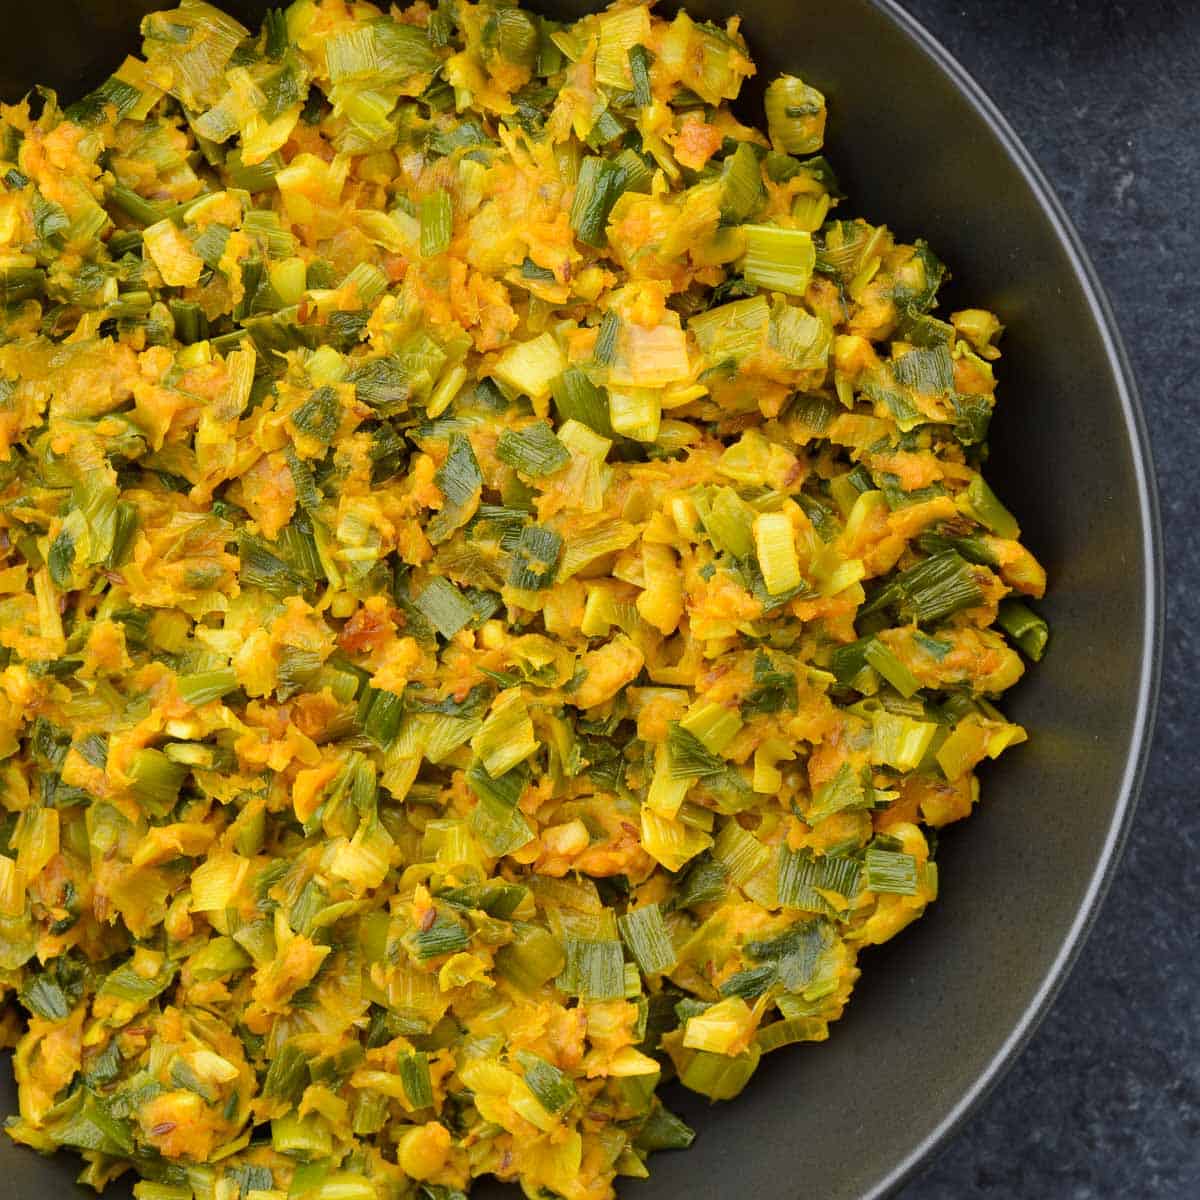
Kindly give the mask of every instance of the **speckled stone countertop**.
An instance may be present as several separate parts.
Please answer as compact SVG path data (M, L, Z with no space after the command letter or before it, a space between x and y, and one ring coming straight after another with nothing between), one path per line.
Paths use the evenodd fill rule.
M1153 754L1130 842L1094 931L1051 1012L1015 1067L937 1159L900 1193L900 1200L1116 1200L1196 1200L1200 1195L1200 919L1200 547L1195 512L1200 503L1200 286L1200 2L1190 0L901 0L987 89L1045 170L1078 228L1111 298L1138 376L1154 449L1165 529L1168 615L1162 695Z

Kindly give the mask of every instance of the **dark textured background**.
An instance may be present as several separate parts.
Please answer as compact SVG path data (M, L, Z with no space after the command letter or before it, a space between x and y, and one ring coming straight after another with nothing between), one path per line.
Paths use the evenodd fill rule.
M1077 226L1108 290L1139 378L1156 460L1166 536L1168 617L1162 698L1154 751L1129 845L1093 933L1052 1011L1012 1071L934 1162L901 1192L901 1200L1110 1200L1196 1200L1200 1195L1200 807L1197 800L1200 736L1200 637L1200 551L1195 510L1199 503L1200 417L1195 378L1200 361L1200 78L1200 4L1195 0L971 0L903 0L991 94L1048 175Z
M1200 821L1197 817L1200 770L1200 673L1200 544L1190 510L1199 504L1200 421L1189 420L1192 375L1200 366L1200 295L1191 280L1200 269L1200 0L902 0L990 92L1047 173L1080 231L1113 302L1140 380L1159 473L1169 574L1165 678L1155 750L1129 847L1090 940L1047 1019L1011 1072L935 1161L900 1193L905 1200L1200 1200ZM124 21L124 0L105 0ZM1013 888L1021 887L1020 863L1013 863ZM805 1194L820 1197L819 1183Z

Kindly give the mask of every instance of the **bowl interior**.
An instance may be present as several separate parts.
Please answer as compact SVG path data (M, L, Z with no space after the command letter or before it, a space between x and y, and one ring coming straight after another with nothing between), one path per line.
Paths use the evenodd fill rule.
M699 1133L689 1153L655 1156L650 1181L625 1185L624 1194L646 1200L725 1200L736 1195L785 1200L812 1193L834 1200L881 1195L945 1130L1032 1023L1079 937L1123 828L1141 752L1153 682L1157 611L1154 520L1145 457L1120 353L1069 238L1002 130L887 3L864 0L695 0L692 15L720 19L739 11L760 75L747 90L745 112L759 122L761 85L781 70L799 73L828 94L831 113L828 153L850 198L842 211L886 223L905 239L923 235L955 275L943 298L952 306L981 305L997 311L1007 327L988 476L1016 514L1050 574L1051 593L1042 607L1054 631L1048 658L1005 700L1008 712L1031 729L1032 740L983 773L983 801L970 821L945 833L939 855L943 895L925 918L892 943L863 955L864 978L829 1043L772 1054L738 1101L713 1107L684 1092L669 1099ZM137 48L136 16L160 5L142 0L45 0L34 9L12 9L0 53L0 96L15 100L34 80L51 83L70 99L99 82L122 54ZM36 1200L70 1192L75 1160L43 1160L0 1137L0 1166L10 1200ZM0 1110L16 1109L10 1073L0 1067ZM266 5L240 0L225 7L257 22ZM566 1L539 6L553 15L576 15L588 6ZM516 1196L516 1192L482 1184L480 1197Z

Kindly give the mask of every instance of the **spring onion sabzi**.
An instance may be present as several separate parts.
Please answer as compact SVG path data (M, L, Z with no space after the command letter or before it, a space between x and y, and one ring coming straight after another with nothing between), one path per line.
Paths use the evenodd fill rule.
M627 2L567 25L507 5L447 0L384 13L363 2L298 0L254 31L198 0L144 19L142 45L95 92L66 106L44 88L0 115L0 1043L12 1047L20 1102L6 1132L35 1151L76 1150L95 1189L128 1172L140 1200L454 1200L483 1174L518 1183L528 1197L599 1200L693 1134L658 1095L670 1079L715 1100L736 1096L771 1051L825 1039L859 976L858 955L918 918L938 891L929 832L971 813L980 764L1026 738L994 705L1045 647L1044 574L982 470L1001 326L990 312L938 310L945 269L928 246L853 216L822 153L825 98L797 76L768 83L763 133L730 110L753 66L740 32Z

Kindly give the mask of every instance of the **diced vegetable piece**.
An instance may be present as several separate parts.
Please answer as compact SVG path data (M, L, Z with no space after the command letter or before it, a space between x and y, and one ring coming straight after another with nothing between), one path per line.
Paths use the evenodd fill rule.
M633 85L634 100L640 108L646 108L653 102L649 70L650 66L650 53L642 44L631 45L628 53L630 73Z
M685 824L678 819L663 818L648 808L643 808L641 816L641 843L646 852L668 870L677 871L712 844L712 838L706 833Z
M825 101L822 94L795 76L781 75L768 85L764 102L771 140L776 149L791 154L806 155L819 151L824 139L826 115Z
M808 851L793 851L781 846L778 863L777 893L780 904L787 908L793 908L816 912L825 912L829 907L828 893L835 893L847 899L853 898L859 890L862 868L858 859L837 855L814 856Z
M609 388L609 423L614 432L641 442L654 442L659 435L662 413L660 392L649 388L632 387L623 389Z
M537 752L539 744L535 736L532 722L520 688L501 692L494 702L490 712L478 734L472 740L472 747L489 776L494 779L502 775Z
M625 185L625 175L616 165L601 157L586 157L580 166L575 195L570 214L570 224L580 241L592 246L602 247L606 242L605 227L610 213Z
M733 1099L742 1091L757 1068L760 1051L753 1044L749 1049L734 1057L699 1050L691 1053L679 1073L680 1082L691 1090L715 1100Z
M1020 531L1016 520L1000 501L981 475L974 475L965 493L967 508L971 515L993 533L1002 538L1015 539L1019 537Z
M728 360L737 363L761 349L770 319L770 308L765 296L757 296L711 309L707 312L691 318L688 325L702 351L714 365Z
M629 65L634 49L643 49L650 39L650 25L649 12L646 8L639 6L606 13L599 21L599 36L595 62L596 80L608 86L623 89L628 88L630 80ZM638 103L649 104L649 99Z
M882 709L872 714L873 735L872 762L881 765L886 765L902 771L913 771L922 762L937 730L937 725L931 722L923 722Z
M420 248L422 256L431 257L443 253L449 249L453 233L453 209L449 194L443 189L437 189L421 201L420 212Z
M758 157L749 143L742 141L732 155L726 158L722 172L722 197L721 216L723 221L733 224L745 221L758 211L765 196L763 187Z
M901 852L894 852L868 847L864 858L865 876L865 886L870 890L879 893L914 895L918 893L918 877L916 860L912 855Z
M563 420L576 420L606 438L612 438L614 431L611 425L607 403L603 394L578 367L570 367L551 384L556 409Z
M564 1072L539 1056L526 1051L519 1051L517 1057L523 1071L525 1081L537 1100L547 1112L557 1114L568 1108L578 1098L575 1086Z
M767 225L749 225L744 227L746 239L746 256L743 271L746 280L761 287L795 296L803 296L808 287L815 262L815 250L810 234L801 230L781 228Z
M745 1041L755 1022L752 1011L742 998L733 996L712 1005L699 1014L690 1018L685 1028L683 1043L688 1048L721 1055L734 1055L738 1044Z
M650 974L662 973L671 970L676 964L677 956L658 904L649 904L630 911L618 921L622 937L643 972Z
M568 933L564 939L565 963L556 985L567 993L592 1001L616 1000L624 996L625 980L621 943L614 938L580 937Z
M1047 622L1020 601L1005 599L999 606L998 623L1013 639L1027 656L1035 662L1040 661L1049 638L1049 628Z
M567 365L561 349L552 334L546 333L528 342L516 343L502 353L495 366L495 378L517 392L527 395L536 402L545 400L549 397L552 385L562 374Z
M236 689L238 682L235 671L231 669L223 669L179 677L178 682L179 693L182 699L194 708L224 696Z
M161 751L147 747L137 752L127 773L130 783L130 792L135 801L149 814L160 817L165 815L176 803L182 783L188 772L186 767L171 762Z
M414 600L416 606L443 637L451 638L476 618L475 609L457 588L448 580L443 577L435 577Z
M792 524L786 515L781 513L764 513L755 518L753 528L755 552L768 594L773 596L783 594L800 586L802 580Z
M332 35L323 43L330 80L335 86L351 82L373 88L405 85L414 78L429 75L438 67L440 60L432 48L425 32L417 27L386 18L362 23Z
M905 698L913 696L920 688L920 682L912 672L878 639L872 638L867 641L862 656L865 663L871 666Z
M414 1052L410 1054L401 1054L399 1062L399 1070L407 1100L414 1109L428 1108L434 1103L434 1096L429 1067L428 1055L422 1052Z
M165 284L169 286L192 287L197 284L205 264L202 258L193 248L179 228L171 220L162 220L146 228L143 233L143 243Z
M902 616L923 624L936 622L964 608L970 608L983 602L983 591L970 565L955 550L947 550L931 556L904 571L891 582L869 606L870 610L894 603Z
M517 432L506 430L501 433L496 449L497 458L525 474L536 477L550 475L564 467L570 460L570 456L547 422L539 421Z

